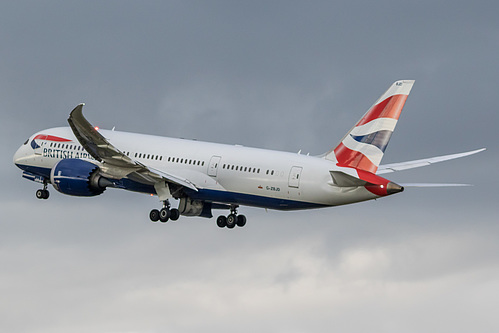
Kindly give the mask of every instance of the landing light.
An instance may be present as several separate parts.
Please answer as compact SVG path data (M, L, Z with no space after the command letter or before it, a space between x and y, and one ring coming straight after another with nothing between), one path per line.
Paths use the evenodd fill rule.
M97 131L100 129L98 128L100 127L96 126L93 128Z

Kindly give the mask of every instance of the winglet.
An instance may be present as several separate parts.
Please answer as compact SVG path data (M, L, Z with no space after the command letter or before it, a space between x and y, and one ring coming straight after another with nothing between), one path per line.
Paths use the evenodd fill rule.
M68 119L68 122L73 131L74 134L80 143L91 156L98 161L102 161L102 159L97 152L97 148L95 144L92 143L96 140L91 136L96 136L100 139L102 139L98 141L106 141L95 129L87 120L83 115L82 110L84 103L80 103L72 110Z

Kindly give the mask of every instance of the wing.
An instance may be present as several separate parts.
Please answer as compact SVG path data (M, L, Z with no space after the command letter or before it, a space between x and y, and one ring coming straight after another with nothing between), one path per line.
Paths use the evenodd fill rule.
M128 157L115 147L92 126L84 117L82 113L83 103L75 107L71 113L68 122L78 140L89 154L97 160L102 163L100 167L102 175L115 179L120 179L125 177L141 183L152 185L162 182L172 183L178 185L197 191L197 187L187 179L162 171L151 168L143 164Z
M436 163L459 158L475 154L486 150L486 148L476 150L462 153L440 156L431 158L416 160L405 162L388 164L380 166L376 174L381 174L404 170L426 166Z
M472 186L474 185L468 184L462 184L442 183L401 183L398 185L405 187L420 187L424 188L435 187L461 187Z

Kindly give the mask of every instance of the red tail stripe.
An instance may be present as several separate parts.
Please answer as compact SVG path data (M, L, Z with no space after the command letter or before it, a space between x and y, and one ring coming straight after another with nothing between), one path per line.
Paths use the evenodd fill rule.
M354 151L348 148L341 142L334 150L336 158L338 162L337 165L341 167L349 167L366 171L374 174L377 170L378 167L374 164L363 154L357 151Z
M371 183L365 186L366 189L372 193L379 196L385 196L388 194L387 191L387 185L390 181L386 179L371 173L360 170L356 170L359 176L359 178L369 183Z
M389 97L383 101L373 106L362 119L358 122L356 126L364 125L375 119L380 118L390 118L398 120L403 107L407 99L408 95L394 95Z
M68 139L67 139L50 135L49 135L39 134L41 135L37 135L34 139L38 139L50 141L61 142L68 142L73 141Z

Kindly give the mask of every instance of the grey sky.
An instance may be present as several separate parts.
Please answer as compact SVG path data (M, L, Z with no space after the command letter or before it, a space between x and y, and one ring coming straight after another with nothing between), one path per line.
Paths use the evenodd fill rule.
M498 332L496 310L499 306L498 180L494 173L499 165L496 100L499 72L499 42L498 3L491 1L308 1L196 2L68 1L28 2L3 3L0 12L0 52L1 172L3 184L0 205L0 331L10 332L242 332L269 331L294 332ZM37 201L34 195L37 185L21 178L21 173L12 163L12 155L28 136L41 129L67 125L68 112L80 102L85 102L85 116L99 127L292 151L319 154L331 149L391 83L399 79L417 80L385 155L384 163L408 160L487 147L488 151L472 157L388 176L397 182L463 182L476 186L457 189L410 189L393 197L349 206L293 213L241 208L249 221L245 228L231 231L218 229L214 220L187 218L165 225L149 223L147 214L159 202L147 196L110 189L98 198L71 198L52 190L50 201Z

